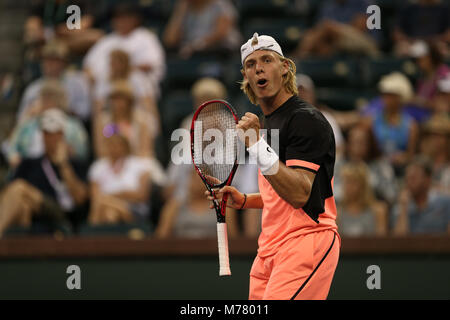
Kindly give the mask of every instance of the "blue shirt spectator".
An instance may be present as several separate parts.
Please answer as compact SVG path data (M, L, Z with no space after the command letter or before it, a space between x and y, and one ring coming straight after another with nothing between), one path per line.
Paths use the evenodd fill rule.
M407 166L404 183L404 187L393 210L393 221L394 231L397 235L401 235L423 233L443 233L450 232L450 196L431 191L432 183L432 165L428 158L418 156Z
M413 201L410 202L407 209L407 213L409 222L409 229L410 233L446 233L450 222L450 197L435 193L428 195L426 206L421 208ZM400 206L396 205L393 210L394 225L396 223L400 214Z

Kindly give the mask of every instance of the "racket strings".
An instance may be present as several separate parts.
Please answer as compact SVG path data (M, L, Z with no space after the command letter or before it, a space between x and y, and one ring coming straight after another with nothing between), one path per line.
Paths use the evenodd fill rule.
M227 180L233 168L237 155L237 137L235 131L236 122L230 110L223 103L211 103L203 108L198 115L194 125L194 162L202 172L204 176L212 179L208 179L211 185L219 185Z

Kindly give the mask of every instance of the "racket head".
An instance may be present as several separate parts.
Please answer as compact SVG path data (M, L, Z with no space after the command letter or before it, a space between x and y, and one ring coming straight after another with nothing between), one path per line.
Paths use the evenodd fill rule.
M214 188L220 188L227 185L230 185L238 166L238 142L236 132L236 125L238 121L237 113L230 103L224 100L209 100L200 105L194 114L191 124L191 155L193 164L199 176L200 176L208 190L212 193ZM222 143L219 147L211 150L212 157L205 159L205 150L212 144L216 142L214 134L221 135ZM227 196L222 197L222 204L220 207L215 201L214 204L219 217L219 212L224 217L225 211ZM204 141L204 137L210 134L212 134L211 140ZM220 160L217 164L215 160ZM211 128L212 131L208 132Z

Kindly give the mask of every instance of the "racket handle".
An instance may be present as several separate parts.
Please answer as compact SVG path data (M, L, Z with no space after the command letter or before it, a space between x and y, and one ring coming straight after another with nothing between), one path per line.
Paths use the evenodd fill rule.
M217 225L218 246L219 258L219 267L220 265L219 274L220 276L231 275L231 273L229 261L228 238L227 237L227 227L226 223L222 223L218 222Z

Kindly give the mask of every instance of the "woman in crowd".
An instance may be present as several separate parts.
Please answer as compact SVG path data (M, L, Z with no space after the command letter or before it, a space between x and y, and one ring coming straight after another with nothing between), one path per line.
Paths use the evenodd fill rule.
M135 97L127 82L119 81L114 83L108 101L108 105L102 110L99 105L96 106L94 117L94 145L97 156L101 157L105 155L104 142L105 138L109 138L113 134L117 132L126 137L130 144L131 154L144 157L151 157L153 154L153 140L151 135L152 125L145 121L146 117L142 115L142 110L135 108Z
M119 82L127 82L134 95L136 108L140 109L142 114L146 116L150 128L152 128L152 135L156 135L159 131L160 125L160 118L156 103L157 96L153 86L151 84L143 72L135 68L133 69L130 62L130 57L126 51L119 49L111 51L109 58L110 64L109 74L104 77L99 77L98 81L95 85L94 99L96 104L100 104L96 108L100 108L106 104L109 96L114 87L114 83Z
M377 145L372 131L362 125L355 125L348 133L345 156L341 159L338 159L335 166L334 193L337 201L341 200L344 195L342 184L341 168L350 163L360 162L364 162L368 165L369 182L377 199L382 200L390 204L394 204L398 191L397 182L393 167L385 157L383 157Z
M162 210L159 222L155 233L156 237L165 238L172 236L178 237L197 238L209 238L216 237L217 229L216 225L217 223L214 210L210 210L210 202L206 201L203 196L205 188L201 180L193 168L191 168L189 175L184 179L178 183L176 192L172 198L168 200ZM236 217L235 211L227 207L227 218L228 234L231 238L237 234Z
M148 218L149 212L150 188L150 168L146 159L131 155L130 146L126 137L119 134L114 134L105 140L107 155L93 163L89 171L90 192L91 200L91 207L88 219L90 224L96 225L101 224L128 223L136 221L143 222Z
M386 235L388 226L387 223L387 206L382 202L375 200L372 189L369 182L369 172L367 166L362 162L347 164L342 168L341 173L343 180L343 198L338 204L338 224L341 235L350 236L381 235Z

